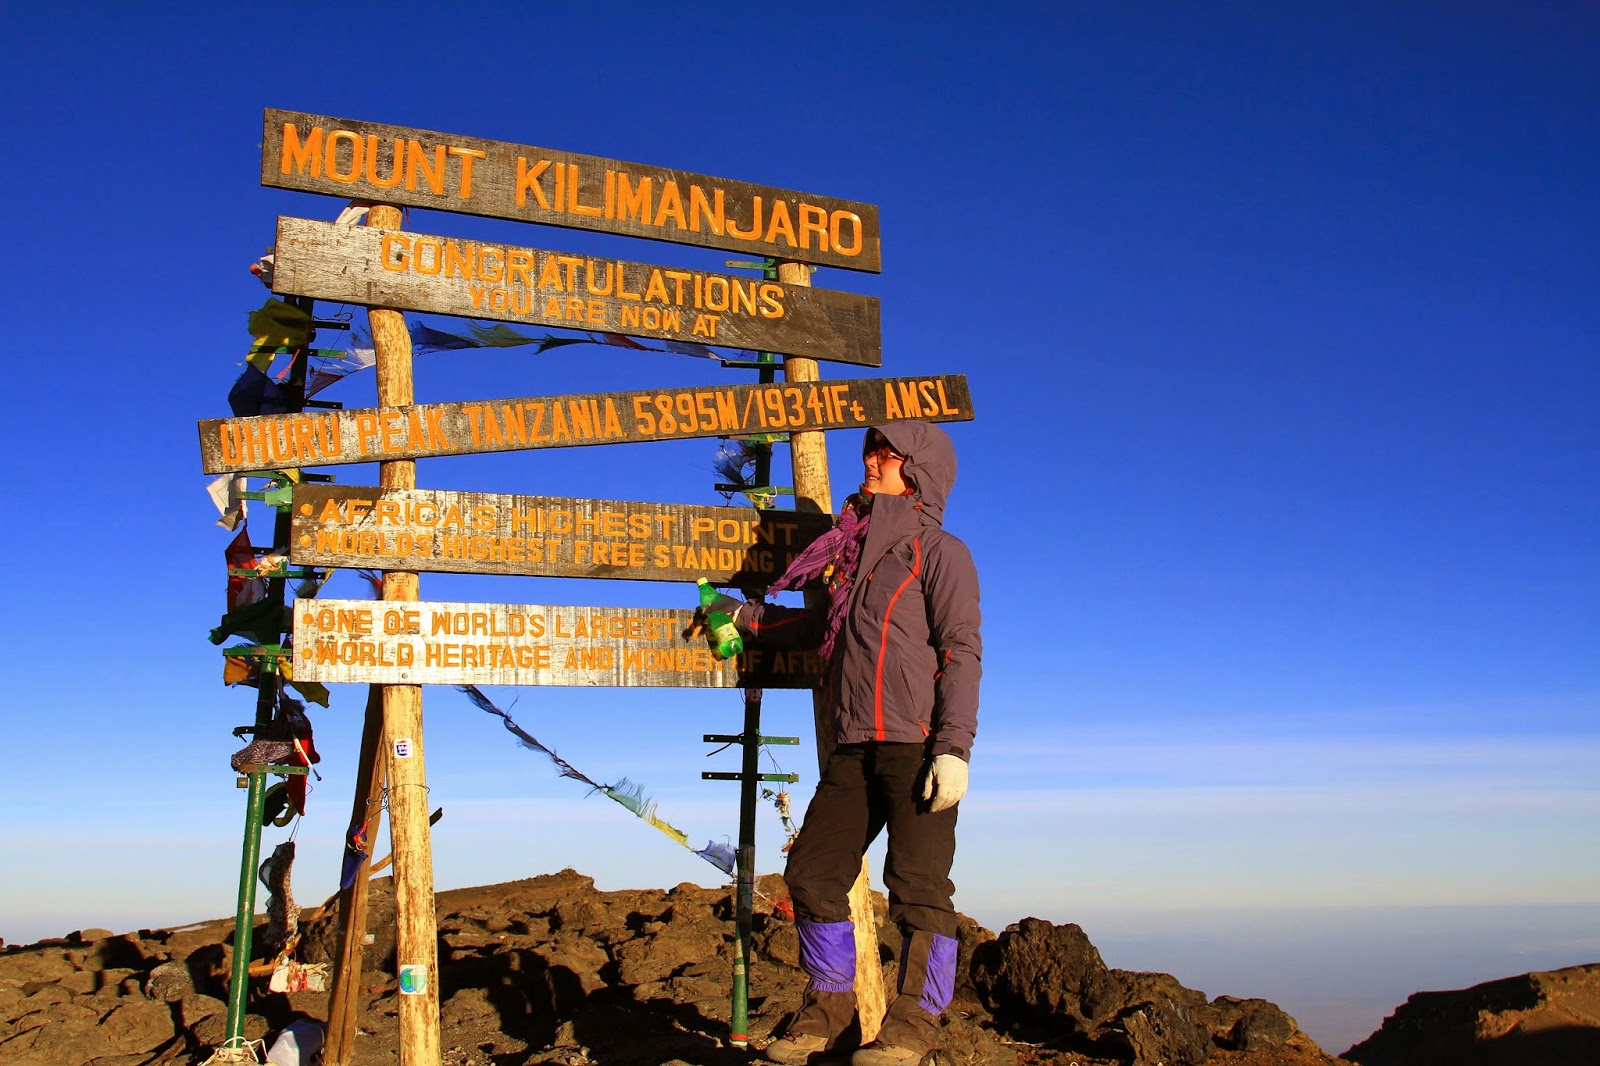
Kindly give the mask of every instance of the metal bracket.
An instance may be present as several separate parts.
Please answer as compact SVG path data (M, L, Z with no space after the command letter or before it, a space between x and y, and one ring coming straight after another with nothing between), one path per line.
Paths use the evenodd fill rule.
M724 359L720 361L722 367L733 369L772 369L780 365L780 362L773 360L746 360Z
M258 645L235 645L223 649L223 656L231 658L252 658L264 660L274 660L290 658L292 653L284 648L281 644L262 644Z
M745 739L743 734L736 735L718 734L704 734L703 742L725 744L742 743ZM799 737L779 737L762 735L757 738L758 743L765 744L788 745L798 745Z
M755 775L755 780L767 782L774 782L797 783L800 779L798 774L790 773L764 773ZM714 780L741 781L745 779L743 774L739 772L728 772L702 771L702 780Z
M239 771L245 773L263 773L285 775L298 775L303 776L309 773L309 767L298 765L272 764L243 764Z
M343 349L325 348L300 348L291 346L253 345L248 350L248 355L271 354L275 356L293 354L303 350L306 355L321 358L331 358L342 357L345 353Z
M290 484L274 487L261 493L258 498L266 505L279 509L286 509L291 506L293 486ZM251 494L244 492L243 497L249 498Z
M320 576L318 571L313 569L295 568L279 568L264 570L248 567L228 567L229 576L269 578L280 578L298 580Z
M261 490L265 492L273 492L280 488L286 488L291 491L296 482L281 471L269 470L238 471L233 477L253 478L271 480L275 483L275 488ZM315 473L299 470L299 482L333 482L334 476L329 474ZM244 499L260 500L264 497L259 493L244 492L239 494Z
M777 486L757 486L729 483L720 483L713 486L715 492L738 492L763 495L793 495L795 490L791 487Z

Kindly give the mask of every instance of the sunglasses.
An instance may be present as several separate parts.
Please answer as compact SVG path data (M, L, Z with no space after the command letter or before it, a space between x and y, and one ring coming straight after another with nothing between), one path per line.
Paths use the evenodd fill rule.
M876 457L880 462L888 460L905 460L906 456L896 451L881 435L875 433L868 436L864 443L863 450L863 458L870 457Z

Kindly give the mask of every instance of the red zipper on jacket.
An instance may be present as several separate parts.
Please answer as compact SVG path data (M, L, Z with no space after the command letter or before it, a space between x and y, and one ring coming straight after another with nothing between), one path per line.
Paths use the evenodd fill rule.
M875 730L875 740L882 741L886 740L883 718L883 695L882 678L885 662L887 641L890 629L890 620L894 606L902 592L920 572L920 537L913 537L914 561L910 574L893 593L885 611L880 638L880 646L877 659L874 692Z

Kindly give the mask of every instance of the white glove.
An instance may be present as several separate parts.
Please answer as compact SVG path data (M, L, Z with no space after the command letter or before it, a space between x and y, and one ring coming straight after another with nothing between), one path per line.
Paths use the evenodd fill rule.
M962 799L968 788L968 763L955 754L941 754L933 759L927 768L922 795L923 799L930 802L930 813L937 813L953 807Z

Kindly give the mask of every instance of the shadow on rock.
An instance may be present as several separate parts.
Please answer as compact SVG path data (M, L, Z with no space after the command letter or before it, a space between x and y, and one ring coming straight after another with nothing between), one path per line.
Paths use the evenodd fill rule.
M441 970L441 1016L456 1025L490 1011L497 1015L499 1031L534 1048L551 1044L560 1021L585 1003L587 995L582 979L568 967L553 964L533 949L504 949L482 953L456 954Z

